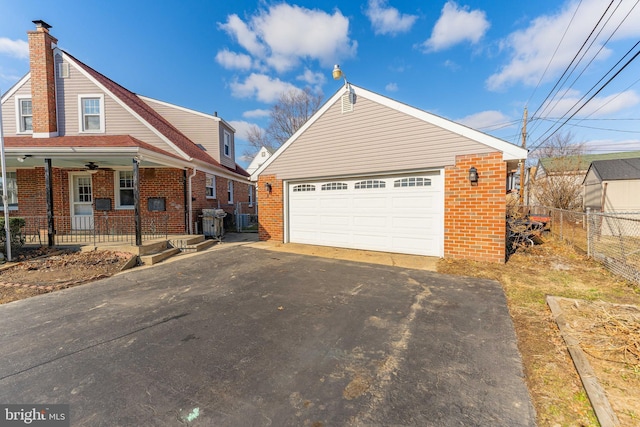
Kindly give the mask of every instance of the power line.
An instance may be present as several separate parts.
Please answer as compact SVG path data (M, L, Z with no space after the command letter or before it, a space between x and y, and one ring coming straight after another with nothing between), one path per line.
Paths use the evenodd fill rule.
M596 96L635 59L640 55L640 49L604 84L568 118L550 134L545 138L547 139L559 131L572 118L580 111ZM597 84L599 84L624 58L630 54L630 53L640 42L639 40L608 72L585 94L585 96L595 88ZM544 141L544 137L547 132L553 128L548 129L542 136L537 139L543 141L538 144L531 151L539 147ZM570 111L585 97L583 96L569 111Z
M630 8L622 19L604 42L578 75L564 92L567 93L575 84L597 57L633 11L640 1L640 0L637 0L635 4ZM580 59L574 68L569 74L570 76L576 70L578 65L586 55L587 52L593 45L606 26L610 21L622 3L622 1L620 1L606 21L596 36L591 42L588 49L584 51ZM555 104L556 106L561 101L558 99ZM570 108L565 114L569 113L572 110ZM547 107L552 106L550 101ZM605 106L603 104L599 109ZM560 88L556 94L556 96L559 92ZM574 104L571 108L575 108ZM612 101L610 100L605 105Z
M593 34L597 28L611 6L615 0L611 0L611 1L605 10L588 36L585 40L580 48L576 53L571 61L567 66L558 80L553 87L549 93L545 98L541 104L535 111L532 115L532 117L535 117L546 102L558 86L575 61L578 56Z

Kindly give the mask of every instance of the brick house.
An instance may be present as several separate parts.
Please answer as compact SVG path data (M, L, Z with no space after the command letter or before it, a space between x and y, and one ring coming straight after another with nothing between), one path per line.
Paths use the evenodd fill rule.
M508 171L515 169L527 156L527 150L504 141L345 82L345 86L329 99L317 113L251 175L256 184L260 202L259 239L423 255L450 258L462 258L502 263L506 256L506 188Z
M105 219L123 226L141 222L140 228L162 225L168 233L194 233L198 228L197 222L203 208L220 208L232 214L235 202L247 202L254 196L247 172L235 163L234 129L216 114L210 115L135 94L113 81L56 46L57 41L49 32L50 26L42 21L34 21L37 29L28 32L31 71L3 95L1 100L10 214L32 220L53 217L57 235L77 229L93 229Z

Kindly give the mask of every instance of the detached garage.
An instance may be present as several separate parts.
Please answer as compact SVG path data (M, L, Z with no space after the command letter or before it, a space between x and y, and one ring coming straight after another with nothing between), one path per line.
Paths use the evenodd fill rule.
M252 180L258 181L259 223L260 239L348 248L499 262L505 261L506 172L526 158L525 149L347 83L301 128L252 175ZM477 181L469 172L476 171Z

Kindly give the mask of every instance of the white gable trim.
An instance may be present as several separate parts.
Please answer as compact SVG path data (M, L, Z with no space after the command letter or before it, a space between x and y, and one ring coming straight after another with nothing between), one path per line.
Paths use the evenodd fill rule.
M17 92L30 78L30 72L29 72L20 80L4 94L0 94L1 96L0 103L3 103L2 104Z
M61 51L63 57L68 61L82 74L112 98L117 103L153 132L164 142L168 145L183 158L189 161L194 159L184 152L165 136L158 130L134 111L121 100L84 70L82 67L78 66L74 59L70 57Z
M427 112L350 84L348 84L339 90L293 135L264 163L252 174L251 180L256 181L263 170L279 157L290 145L331 107L340 100L345 91L352 90L357 97L362 97L378 103L431 124L450 131L497 150L503 153L503 160L518 160L527 158L527 150L502 140L452 121Z

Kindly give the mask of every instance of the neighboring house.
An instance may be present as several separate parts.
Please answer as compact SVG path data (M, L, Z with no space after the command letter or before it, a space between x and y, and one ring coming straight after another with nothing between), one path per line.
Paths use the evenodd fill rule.
M262 146L249 165L246 170L250 175L257 170L273 153L266 146Z
M506 175L527 157L526 150L504 141L353 85L346 84L251 176L256 181L259 200L259 239L454 258L464 258L495 262L505 262Z
M640 212L640 157L633 158L610 160L598 160L591 163L583 182L585 207L600 212Z
M95 218L132 218L137 207L143 224L149 224L148 218L155 216L154 227L165 227L169 233L191 233L203 208L222 208L231 214L235 201L248 201L251 186L246 172L235 163L234 128L216 115L209 115L138 95L121 86L56 46L57 41L49 32L50 26L42 21L34 21L37 30L28 32L30 56L30 72L2 96L1 101L9 196L11 215L29 218L55 217L57 233L93 228Z
M629 158L640 157L640 151L622 152L598 154L587 154L576 156L552 157L539 159L537 166L534 168L533 179L528 182L528 187L546 185L550 188L567 188L574 189L577 197L583 197L582 186L583 181L592 161L622 159ZM545 204L536 199L536 191L532 188L527 188L527 193L531 195L527 200L527 204L532 205ZM580 200L578 205L584 205L584 200ZM547 184L544 182L548 180L553 181Z

